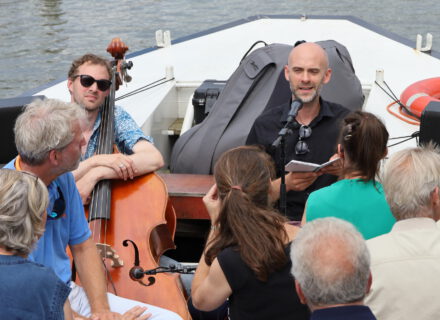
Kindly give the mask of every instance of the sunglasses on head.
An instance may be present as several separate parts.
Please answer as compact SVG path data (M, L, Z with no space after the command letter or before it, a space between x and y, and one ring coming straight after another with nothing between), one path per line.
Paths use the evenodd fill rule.
M309 126L303 125L299 128L299 139L295 147L295 151L297 155L305 154L309 152L310 151L307 144L303 139L305 139L311 136L312 130Z
M65 200L62 192L61 191L60 187L57 187L57 192L58 190L59 197L55 200L54 205L51 212L49 213L48 214L48 219L54 220L59 218L64 214L66 207Z
M91 76L89 75L85 75L81 74L83 75L76 75L72 78L74 79L78 77L80 78L80 82L82 86L87 88L91 86L96 82L97 86L100 91L105 91L109 89L112 83L110 80L104 79L97 80Z

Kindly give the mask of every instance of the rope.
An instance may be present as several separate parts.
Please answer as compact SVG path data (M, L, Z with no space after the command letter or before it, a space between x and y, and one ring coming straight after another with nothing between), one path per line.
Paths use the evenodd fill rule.
M419 134L418 130L417 132L414 132L410 137L406 139L395 143L387 146L388 148L391 147L395 146L410 140L416 138L417 144L418 144L417 138Z
M410 118L416 121L418 121L417 123L413 122L409 122L401 116L398 115L390 110L390 105L387 106L387 108L388 112L402 120L411 124L415 124L419 125L420 124L419 119L416 115L411 112L397 97L385 81L383 81L383 82L389 91L389 92L382 87L376 80L375 84L385 93L390 97L393 102L391 105L392 107L392 105L397 103L399 106L401 115L403 115L408 118ZM406 113L405 115L402 111L402 109L404 109Z
M144 86L127 93L115 99L115 101L118 101L137 94L151 89L164 84L171 81L175 79L174 77L170 79L166 80L165 81L166 78L165 77L150 83Z
M383 81L384 84L388 90L388 91L383 88L376 80L375 84L386 94L393 100L390 104L386 106L387 111L392 115L405 122L410 124L420 126L420 119L409 110L397 97L385 81ZM405 142L415 138L417 140L419 135L419 131L414 131L411 135L407 136L395 137L389 138L389 140L404 139L404 140L395 143L387 146L388 148ZM394 104L399 104L399 110L400 114L395 112L391 109ZM403 112L404 109L406 113ZM418 145L418 140L417 143Z
M414 125L420 125L420 120L419 122L418 118L403 113L402 108L400 101L395 101L386 106L388 112L401 120L407 123ZM400 115L392 110L391 107L396 104L399 104L399 109ZM411 119L413 120L408 120Z

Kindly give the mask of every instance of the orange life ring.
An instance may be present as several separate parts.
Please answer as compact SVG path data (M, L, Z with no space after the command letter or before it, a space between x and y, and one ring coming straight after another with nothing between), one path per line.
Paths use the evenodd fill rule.
M440 77L436 77L423 80L416 82L406 88L402 93L400 97L401 103L405 105L415 116L421 117L421 115L426 106L431 102L434 101L440 102Z

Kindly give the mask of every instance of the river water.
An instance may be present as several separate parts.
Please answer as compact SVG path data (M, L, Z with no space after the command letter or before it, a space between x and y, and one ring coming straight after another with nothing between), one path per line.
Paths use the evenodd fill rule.
M131 52L155 45L155 33L157 29L170 30L172 39L192 34L216 26L258 14L321 15L352 15L409 39L415 42L416 34L432 33L434 37L434 50L440 50L440 6L438 0L370 0L366 1L342 0L305 0L301 1L285 0L208 0L204 1L188 0L31 0L0 0L0 65L3 69L0 73L0 98L10 98L50 81L65 77L70 64L73 59L87 52L106 55L105 49L112 38L118 36L129 46Z

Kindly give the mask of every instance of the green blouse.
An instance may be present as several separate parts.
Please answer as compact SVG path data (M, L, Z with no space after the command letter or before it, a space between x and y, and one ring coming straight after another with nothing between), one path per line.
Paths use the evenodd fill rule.
M323 188L311 193L308 199L306 207L306 218L307 222L318 218L331 217L339 218L347 221L353 224L366 239L372 238L389 232L394 224L395 220L386 201L382 185L378 182L372 183L374 181L364 182L359 179L343 179L327 187Z

